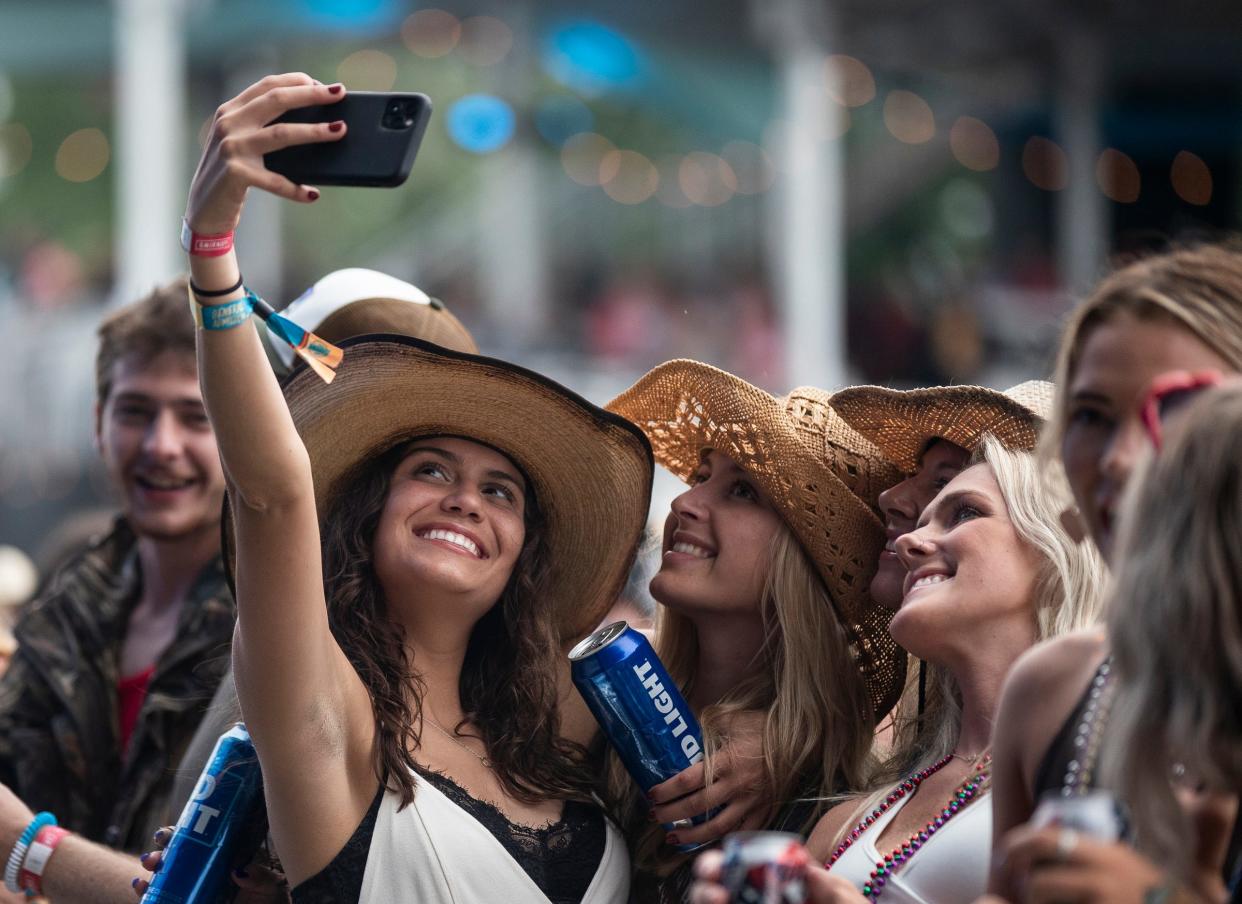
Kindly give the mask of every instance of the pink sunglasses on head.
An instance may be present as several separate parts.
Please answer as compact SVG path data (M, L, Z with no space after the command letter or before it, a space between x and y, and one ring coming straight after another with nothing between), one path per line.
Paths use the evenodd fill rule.
M1148 389L1140 410L1142 420L1152 444L1157 450L1161 449L1165 422L1170 415L1182 409L1200 393L1204 390L1219 385L1225 378L1221 372L1214 370L1194 371L1169 371L1154 378Z

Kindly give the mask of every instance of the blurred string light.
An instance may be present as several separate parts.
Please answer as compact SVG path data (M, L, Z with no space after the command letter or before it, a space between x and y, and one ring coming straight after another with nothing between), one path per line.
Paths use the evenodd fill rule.
M70 182L81 183L90 181L101 175L108 165L110 154L109 142L103 132L97 128L85 128L76 131L66 137L58 149L55 159L55 170L61 177Z
M935 124L934 115L929 105L915 93L904 90L892 90L886 96L883 109L884 122L891 134L901 142L911 144L920 144L931 140L935 134Z
M568 176L577 183L587 186L600 186L601 166L606 157L617 149L609 139L595 133L588 132L574 135L563 144L561 150L561 162Z
M24 169L31 159L32 151L32 140L29 130L20 122L0 123L0 179L16 175Z
M678 170L678 180L682 191L689 200L700 206L713 207L724 204L734 196L737 188L736 174L724 159L708 152L694 151L682 158Z
M962 116L955 121L949 132L949 140L952 153L961 165L973 171L984 172L995 169L999 165L1000 151L998 139L992 129L985 123L975 117Z
M1212 175L1206 163L1198 156L1184 149L1177 154L1171 166L1170 179L1175 192L1183 200L1192 205L1201 206L1207 205L1211 200L1213 189Z
M1040 136L1032 136L1025 144L1022 155L1022 169L1029 181L1037 187L1046 191L1061 191L1068 185L1068 161L1064 150L1050 139Z
M681 159L680 155L668 155L660 160L658 167L660 178L655 197L661 204L674 209L685 209L692 206L692 202L681 189L679 178Z
M348 55L339 65L337 71L337 79L353 90L382 91L390 91L396 83L397 75L397 62L388 54L379 50L365 49Z
M463 97L453 103L447 111L446 122L449 135L463 149L478 154L486 154L496 151L509 142L515 132L516 118L513 108L505 101L495 96L483 94L471 94Z
M513 46L513 33L510 27L498 18L487 16L475 16L462 21L458 51L463 59L470 64L483 67L495 65L505 58Z
M722 149L721 157L734 174L736 180L735 189L738 194L745 195L760 194L770 188L775 178L775 169L771 159L764 149L750 142L736 140L728 142Z
M1097 160L1095 171L1097 183L1105 196L1118 203L1133 203L1138 200L1141 192L1141 177L1138 167L1130 157L1117 149L1110 148L1104 150Z
M630 205L642 203L654 194L660 181L659 173L655 165L643 154L630 150L614 150L605 155L600 164L600 179L606 194L619 203Z
M585 95L596 96L612 91L633 88L641 80L643 65L641 55L632 41L619 31L597 22L583 20L563 24L553 29L545 40L543 64L548 73L563 84Z
M536 104L534 115L535 128L549 144L559 148L573 135L590 131L594 124L594 115L589 107L575 97L568 95L558 95L543 98Z
M876 95L876 85L873 75L866 65L854 57L838 54L827 57L825 61L825 89L829 97L840 106L848 108L859 107L869 103Z
M401 37L407 48L413 53L423 58L432 59L439 58L451 53L461 39L462 25L455 15L440 9L425 9L414 13L405 19L401 28Z

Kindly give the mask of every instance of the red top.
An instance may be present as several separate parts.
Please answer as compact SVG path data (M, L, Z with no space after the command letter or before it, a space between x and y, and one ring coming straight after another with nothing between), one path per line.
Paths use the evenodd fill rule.
M122 754L126 751L147 693L148 686L156 667L153 665L140 672L120 679L117 686L119 722L119 726Z

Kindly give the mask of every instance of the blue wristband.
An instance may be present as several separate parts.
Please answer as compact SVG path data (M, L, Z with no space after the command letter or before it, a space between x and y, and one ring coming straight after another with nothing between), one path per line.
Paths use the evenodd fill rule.
M4 885L10 891L16 894L22 892L17 883L17 877L26 852L31 842L35 837L40 829L47 825L57 825L57 819L51 812L43 811L36 814L19 839L12 850L4 871Z
M250 290L246 290L247 294L243 297L230 302L216 305L205 305L201 307L201 316L203 328L210 330L225 330L233 328L247 322L255 307L256 297Z

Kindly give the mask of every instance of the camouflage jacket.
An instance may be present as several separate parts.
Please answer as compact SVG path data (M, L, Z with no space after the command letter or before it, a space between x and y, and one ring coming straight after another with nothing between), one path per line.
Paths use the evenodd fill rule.
M53 811L62 825L111 846L135 852L149 849L152 828L174 821L182 802L168 800L174 772L227 666L235 612L219 558L208 565L196 580L183 607L175 637L157 663L126 754L122 756L118 724L119 661L130 612L138 600L141 582L134 535L123 521L61 569L23 615L15 631L19 647L0 685L0 776L32 809Z

